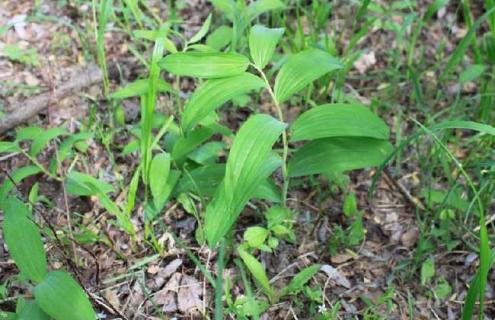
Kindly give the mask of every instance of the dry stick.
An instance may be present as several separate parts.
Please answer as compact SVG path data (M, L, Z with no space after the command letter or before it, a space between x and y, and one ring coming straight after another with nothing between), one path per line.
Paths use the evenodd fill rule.
M16 103L9 108L13 111L0 120L0 134L5 132L28 120L44 110L49 106L51 102L57 99L55 96L61 97L102 81L102 73L98 66L92 64L83 69L65 83L56 89L56 94L54 94L55 90L43 93L34 97L29 98Z
M390 175L386 169L384 169L383 174L384 177L387 183L392 186L396 188L410 204L414 207L419 209L423 211L427 209L426 208L424 204L418 199L412 196L409 192L406 187L405 187L398 181L392 178L392 176Z
M95 295L88 291L82 282L81 276L77 267L73 262L65 251L64 246L57 233L55 228L51 222L42 210L38 209L35 204L28 200L24 201L31 204L33 209L39 214L50 230L53 234L57 246L61 252L63 257L66 261L68 265L73 271L81 287L91 300L96 304L117 315L123 319L127 320L129 318L126 317L110 303L109 303L105 297L101 297L110 307L104 303L95 299ZM98 261L95 255L84 247L80 247L85 251L89 253L95 261L97 271L96 278L99 283L99 266ZM18 185L8 172L5 172L8 178L13 184L18 193L22 195L20 189ZM74 241L74 238L69 240Z
M93 64L82 67L72 67L67 70L67 74L74 74L71 78L56 87L52 85L52 89L47 92L38 95L13 104L8 108L13 111L9 113L4 117L0 119L0 135L22 123L23 123L48 108L51 103L52 105L62 98L78 92L92 85L99 83L103 81L103 73L97 65ZM118 62L109 63L109 77L115 79L119 77ZM119 61L125 63L127 61Z

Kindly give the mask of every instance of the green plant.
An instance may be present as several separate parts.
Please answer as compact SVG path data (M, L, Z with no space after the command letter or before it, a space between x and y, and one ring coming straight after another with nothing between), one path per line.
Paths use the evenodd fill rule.
M47 319L52 318L56 320L71 319L79 319L83 320L96 319L96 315L86 294L77 282L66 271L48 271L47 260L38 226L33 220L32 212L19 200L12 196L2 200L2 209L4 213L3 234L10 253L20 271L21 278L35 285L34 290L34 300L19 299L16 314L21 319Z
M2 55L4 55L11 60L19 62L25 64L35 66L39 66L40 60L38 51L34 48L27 49L23 49L16 45L5 45L2 50Z
M352 249L366 243L364 213L359 210L348 170L380 166L378 172L396 155L395 173L401 173L405 146L411 146L418 153L421 199L426 205L415 208L421 237L411 259L400 263L394 271L409 270L409 277L419 277L428 295L441 300L448 296L451 288L444 278L435 279L434 249L440 247L449 250L465 245L474 249L479 244L480 268L468 291L463 318L470 319L479 300L481 318L487 275L492 262L484 209L490 206L494 192L492 155L494 128L480 123L492 123L495 16L493 1L485 1L486 13L476 20L468 0L460 3L467 33L449 57L445 55L448 41L441 41L432 58L419 39L449 1L436 0L423 11L415 1L396 1L386 5L367 0L350 3L352 22L347 30L333 27L330 17L337 6L326 1L284 3L278 0L237 1L213 0L213 6L220 14L210 14L193 37L185 37L179 30L181 2L167 1L167 22L163 24L161 14L144 0L92 1L97 58L104 75L104 93L111 107L100 115L96 103L92 109L87 131L72 135L62 129L27 128L19 131L14 142L0 142L0 152L27 156L29 164L12 172L0 188L0 202L9 201L16 184L31 176L43 176L62 184L71 195L95 199L116 220L110 222L130 235L133 254L144 244L159 255L167 255L167 246L159 238L163 233L171 234L215 290L215 319L222 319L226 312L238 319L258 318L274 303L290 297L298 305L310 300L315 319L336 319L340 304L326 311L324 293L314 279L320 267L317 262L297 273L287 285L277 290L261 258L267 253L277 253L283 242L296 243L296 226L300 218L291 205L293 192L300 186L316 191L315 207L321 218L320 198L343 194L344 225L333 223L328 246L331 256L343 248ZM123 32L130 51L143 66L144 76L110 93L104 42L106 32ZM159 218L184 210L196 220L195 241L216 251L216 276ZM363 45L377 29L393 36L393 45L379 61L388 63L384 70L358 75L349 71L364 52ZM94 138L103 144L117 181L113 184L81 172L79 153L85 153L85 141ZM366 319L380 319L384 309L391 310L393 289L374 301L364 298ZM52 300L38 283L42 297L38 302L18 300L17 314L35 313L48 308ZM127 124L119 100L137 98L141 102L140 123ZM63 294L70 282L62 273L47 277L44 266L38 265L31 272L39 282L55 283ZM236 224L248 204L251 208L250 225L242 225L244 242L236 244ZM138 154L141 161L123 175L116 169L118 160ZM41 201L51 206L50 199L40 194L40 184L34 184L29 191L29 209ZM467 98L461 89L449 96L451 84L466 86L479 83L479 95ZM392 151L388 126L375 113L390 113L394 124L396 149ZM29 63L36 59L27 52L7 47L9 59ZM86 230L70 236L78 241L104 242L103 236ZM232 257L240 271L240 279L224 277L223 272ZM116 157L115 138L120 132L132 136ZM55 154L47 166L39 155L49 145ZM233 298L232 281L242 280L244 294ZM232 124L226 104L235 106L236 119ZM441 121L445 118L462 119L478 118L479 123L463 121ZM452 147L470 153L459 161ZM370 82L374 94L362 96ZM144 240L140 238L140 218L144 223ZM473 216L479 226L479 238L472 224ZM410 118L409 108L424 124ZM477 134L466 137L466 130L474 130ZM369 107L357 102L369 99ZM144 217L132 217L140 211ZM440 79L429 79L439 73Z
M139 36L156 41L150 64L149 80L139 80L111 95L117 99L141 95L142 113L139 141L142 160L140 167L144 184L150 187L153 200L147 202L154 207L147 219L151 223L171 197L177 197L186 210L195 216L201 229L197 235L198 240L205 238L212 249L216 248L219 241L229 234L238 217L248 202L255 197L281 204L268 210L266 227L250 227L244 235L247 245L239 247L237 252L266 295L273 301L289 292L277 294L272 290L262 265L252 253L253 248L268 251L275 250L280 240L294 241L295 237L291 228L295 214L285 208L291 180L315 174L331 174L380 164L391 151L388 126L367 108L354 102L339 101L314 107L305 112L290 126L285 123L284 104L323 76L327 81L345 66L327 51L315 46L289 56L276 75L265 71L272 61L284 31L280 28L268 28L259 24L249 28L249 20L267 10L280 7L279 3L261 2L250 4L247 12L240 9L241 4L231 7L222 2L214 2L215 6L221 8L234 23L230 52L217 51L229 43L216 44L213 39L214 32L206 41L207 45L196 44L207 34L211 21L209 17L198 33L189 40L178 38L184 43L181 52L167 38L173 35L166 24L158 31L139 31ZM254 114L242 124L233 139L225 164L218 163L218 155L225 149L225 144L207 141L215 134L232 137L231 131L218 123L217 111L226 102L263 89L270 95L278 119L266 114ZM170 115L152 144L152 120L156 116L155 103L158 91L176 94L175 89L160 80L158 66L176 77L191 77L204 79L183 106L180 100L176 99L175 111L178 123ZM250 29L247 39L251 60L236 49L243 47L242 37L246 29ZM185 196L185 192L195 194L205 209L203 214L196 214L193 197ZM279 191L271 176L280 167L283 180ZM169 54L161 58L164 45ZM127 150L135 150L136 144L129 144ZM133 191L138 182L132 178ZM280 150L273 150L280 140ZM166 144L159 144L163 135ZM155 183L152 177L160 177Z

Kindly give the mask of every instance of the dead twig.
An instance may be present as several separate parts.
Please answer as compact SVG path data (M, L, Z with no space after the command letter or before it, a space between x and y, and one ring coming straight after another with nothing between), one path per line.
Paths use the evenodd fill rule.
M78 92L92 85L99 83L103 81L103 74L99 67L95 64L90 64L86 66L80 66L69 68L62 73L73 75L68 79L57 86L50 82L50 90L33 97L28 98L22 101L13 104L7 108L12 111L0 120L0 134L1 134L25 122L36 115L42 112L50 106L54 107L60 99ZM118 67L118 62L113 62L108 65L110 79L118 79L120 75Z

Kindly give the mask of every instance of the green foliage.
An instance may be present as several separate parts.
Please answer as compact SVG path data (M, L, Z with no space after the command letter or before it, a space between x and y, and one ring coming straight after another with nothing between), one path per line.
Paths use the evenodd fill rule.
M40 66L40 61L39 54L36 48L32 48L25 50L14 44L15 45L5 45L2 49L2 53L10 60L19 62L23 64L34 66Z
M110 184L103 182L88 175L73 170L67 177L67 188L68 192L74 194L74 195L87 196L93 195L97 197L103 207L110 213L116 217L119 224L128 234L133 235L135 234L134 227L130 219L129 215L124 212L108 197L107 193L115 191L114 189Z
M42 171L38 166L28 165L15 170L15 171L10 174L13 181L9 179L5 180L0 188L0 201L3 201L7 197L9 193L14 187L14 182L17 183L21 182L25 178L38 174Z
M424 261L421 268L421 284L424 285L428 284L435 273L435 267L434 260L430 258Z
M41 237L38 228L32 220L32 215L29 209L19 200L15 198L10 197L2 201L2 208L5 214L3 225L3 233L5 241L9 249L9 252L22 274L35 283L39 283L43 281L47 273L47 261Z
M375 166L379 165L385 161L392 151L392 146L388 141L369 138L347 138L330 138L318 139L308 143L295 152L289 163L288 168L290 176L295 177L321 173L339 172Z
M244 239L248 244L250 247L255 248L260 248L268 237L269 231L266 229L262 227L256 226L252 227L249 227L244 233Z
M274 91L275 96L280 104L285 101L295 94L303 89L312 82L330 72L341 69L343 66L339 60L324 51L317 49L309 49L290 56L277 75L275 82Z
M282 297L289 294L295 294L302 290L304 285L319 271L321 266L319 264L315 264L300 271L282 291L279 295Z
M239 255L246 266L255 279L260 285L263 291L268 297L270 300L274 300L275 294L269 283L264 266L253 256L247 252L239 248L238 251Z
M171 73L177 75L204 78L219 78L233 76L241 74L248 68L249 61L245 56L233 53L219 53L197 52L182 52L180 53L172 54L165 57L160 63L160 67Z
M233 98L251 91L263 88L265 84L260 78L248 73L240 73L239 75L225 78L208 80L198 87L185 106L182 118L182 126L186 131L190 131L193 127L199 123L215 110L225 103Z
M23 299L19 299L17 303L16 311L17 317L16 319L21 320L50 320L49 316L41 309L35 301L24 301ZM0 319L2 319L1 317L0 315Z
M291 141L313 140L317 139L333 137L365 137L385 140L389 139L389 129L382 119L373 114L369 109L359 104L340 104L330 104L314 107L304 113L298 117L291 127Z
M320 268L318 264L304 268L281 291L275 291L256 252L274 252L282 241L295 242L294 226L297 213L289 210L287 196L292 182L313 182L312 174L341 175L346 171L380 165L387 160L392 150L388 126L367 107L340 93L346 76L359 53L351 51L365 33L356 34L346 50L340 50L332 36L321 38L317 34L326 28L332 6L322 2L312 4L313 15L308 21L308 27L314 34L306 36L298 17L295 37L293 26L288 24L283 28L270 28L253 22L269 21L276 26L285 18L286 3L278 0L258 0L253 2L218 0L212 1L215 8L223 12L227 25L216 26L211 13L191 38L180 35L175 12L181 4L174 3L165 22L144 3L137 0L122 0L119 8L110 0L102 0L98 4L93 0L98 61L104 73L105 97L112 99L113 121L101 124L95 108L83 131L73 135L61 128L45 129L30 127L18 131L15 142L0 142L0 153L21 153L32 163L12 173L13 181L20 182L31 175L46 175L63 184L70 195L95 198L131 238L131 250L135 250L134 243L144 243L164 255L166 248L155 232L171 233L158 217L166 210L173 210L178 206L197 220L196 241L216 249L220 243L215 281L205 266L184 246L186 252L202 271L215 289L215 319L224 318L224 300L230 312L240 319L257 318L271 305L253 294L244 270L245 266L270 302L302 292L312 302L322 304L321 289L307 287ZM67 273L59 271L47 272L47 263L38 228L33 222L29 210L16 199L5 204L24 214L5 213L4 234L9 249L22 274L35 284L35 302L26 302L18 314L30 312L30 318L48 316L55 319L95 319L96 315L84 291ZM111 18L136 44L129 47L145 68L148 77L136 80L110 94L103 37ZM87 152L89 139L100 139L108 153L115 178L111 184L77 171L88 166L79 162L78 152ZM263 224L251 226L244 231L244 244L231 248L231 231L243 209L253 199L267 201ZM357 209L355 195L346 197L343 213L352 220L342 239L349 245L357 247L364 237L363 216ZM230 282L222 274L232 248L243 262L239 265L246 296L231 299L229 289ZM129 157L137 151L142 160L123 178L113 154L115 137L126 133L133 137L118 156ZM139 97L141 106L140 123L128 125L118 100ZM241 118L238 129L227 128L232 124L220 108L231 101L252 114ZM47 169L36 159L49 144L57 147L58 153ZM289 100L292 105L301 108L302 113L291 126L285 105ZM486 75L478 67L461 75L461 82L473 81ZM196 88L191 94L182 92L181 77L195 77ZM462 126L491 132L490 128L466 122L443 125L441 129ZM0 199L3 203L15 185L7 180L0 189ZM40 199L40 186L36 183L28 197L31 201ZM144 241L140 240L134 222L144 220ZM365 1L357 12L356 18L364 18L370 1ZM171 103L162 109L157 102L163 93ZM137 208L144 208L143 220L131 218ZM259 16L276 10L280 13L267 19ZM271 103L279 119L259 112L272 112ZM100 241L100 234L90 234L91 241ZM280 166L283 181L279 183L276 173ZM447 291L439 284L437 296ZM308 87L301 97L290 99ZM64 160L69 169L59 170ZM263 89L271 101L264 100ZM78 239L87 235L70 235Z
M227 233L248 201L252 198L260 182L266 179L279 165L279 161L276 157L270 156L272 147L286 126L270 116L260 114L251 117L241 127L234 140L227 162L225 176L205 214L205 230L208 241L211 246L215 246L219 239Z
M96 315L86 295L83 290L79 285L68 273L61 271L51 271L46 277L43 282L37 285L34 290L35 300L44 312L56 320L72 319L77 320L92 320L96 319Z
M270 61L278 43L282 37L284 32L284 28L279 28L271 29L261 25L256 25L251 28L249 39L249 45L250 53L255 65L260 69L264 69L265 67Z
M154 200L155 206L160 207L162 206L168 197L167 190L167 184L170 171L171 161L171 156L167 153L160 153L155 155L151 162L150 171L150 187L152 195Z
M123 99L138 96L142 96L148 94L150 90L149 89L150 83L148 79L141 79L133 82L111 94L110 97L116 99ZM162 79L157 79L156 88L157 92L168 92L172 91L172 88L169 83L168 83Z

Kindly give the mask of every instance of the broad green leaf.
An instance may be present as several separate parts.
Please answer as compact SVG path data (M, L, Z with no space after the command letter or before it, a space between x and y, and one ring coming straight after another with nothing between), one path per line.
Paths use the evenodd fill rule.
M228 17L230 20L230 17L229 17L232 13L232 1L230 0L210 0L210 1L216 9L217 9L224 12Z
M8 312L0 310L0 320L18 320L17 314L12 312Z
M268 224L268 226L270 229L275 226L278 225L284 224L292 220L294 215L290 210L284 207L280 206L274 206L269 208L265 214Z
M445 279L441 279L434 289L435 296L442 300L446 299L452 292L452 289L450 285Z
M271 178L270 178L263 180L258 186L258 187L253 195L253 198L262 200L266 200L274 203L278 203L282 202L282 198L281 194L280 189L273 181Z
M339 103L335 104L328 104L314 107L300 115L291 127L291 141L312 140L321 138L338 137L365 137L388 140L389 136L389 129L385 122L367 108L359 104L348 104Z
M93 138L94 137L94 133L90 132L81 132L76 134L71 135L60 144L58 151L58 161L62 162L69 156L71 149L74 145L80 145L76 144Z
M9 153L18 152L22 149L14 142L0 141L0 153Z
M171 153L172 157L175 161L180 161L191 152L217 132L209 127L200 127L190 132L187 136L183 136L178 139L173 148Z
M178 194L186 192L191 192L196 193L202 196L212 196L220 185L225 173L225 164L211 164L194 169L190 171L185 171L176 188L173 194Z
M426 285L431 279L433 277L435 273L435 269L434 260L430 258L423 262L421 269L421 283L422 285Z
M262 14L269 11L286 8L285 7L285 5L282 1L278 0L258 0L253 2L248 6L247 10L247 14L250 19L253 19Z
M357 207L357 203L356 196L355 192L349 192L346 196L344 200L343 206L343 210L342 210L345 216L349 218L357 216L359 212Z
M46 130L39 128L33 127L19 130L17 134L17 141L28 140L32 140L31 146L31 150L29 152L30 156L36 157L50 140L54 139L60 136L68 134L66 130L62 128L53 128Z
M164 191L165 191L167 187L167 183L170 170L171 160L170 154L163 152L163 153L156 154L152 160L150 168L150 189L156 204L159 204L163 202L163 196L167 196Z
M15 171L10 174L15 183L19 183L20 182L27 177L35 175L41 172L40 168L36 166L31 165L16 169ZM14 183L7 177L0 188L0 201L3 201L14 187Z
M92 320L96 319L96 315L86 294L80 286L68 273L61 271L51 271L46 277L43 282L37 285L34 290L35 299L36 303L40 306L43 311L56 320Z
M47 261L40 233L38 228L32 220L32 215L29 209L18 199L11 197L6 199L2 206L5 215L3 226L3 235L11 256L22 274L35 283L42 282L47 273Z
M141 135L140 140L141 150L141 154L143 165L143 175L142 175L145 185L148 185L149 173L152 157L152 149L153 140L152 133L154 118L158 84L160 77L160 71L159 64L164 52L164 44L163 40L165 39L170 27L170 23L165 23L161 25L155 41L150 64L148 80L148 93L140 98L141 104Z
M42 128L38 127L27 127L17 130L16 135L16 141L32 140L39 136L43 134L44 130Z
M241 73L243 74L227 78L209 80L200 85L186 104L182 118L182 122L183 128L186 132L190 130L210 113L228 101L235 97L253 90L257 90L265 86L264 81L258 77L248 73Z
M250 117L240 128L233 142L227 162L225 176L212 201L206 209L205 218L205 230L208 241L211 247L215 246L220 238L226 234L234 223L244 207L253 196L262 181L266 179L280 164L280 159L271 154L272 147L285 128L285 124L267 115L259 114Z
M210 196L214 195L219 185L220 185L225 174L225 164L209 164L184 173L177 186L176 190L174 190L174 194L178 194L186 192L191 192L196 193L202 196ZM261 181L253 195L253 198L275 202L281 202L281 197L280 192L275 184L270 179L266 179Z
M210 47L217 50L220 50L227 46L227 45L231 43L233 34L233 30L232 28L228 26L222 25L211 33L207 38L206 40L206 44Z
M234 53L229 53L189 52L182 52L180 53L172 54L167 56L161 60L160 65L164 69L173 74L185 76L204 78L217 78L228 77L241 74L246 70L249 64L249 59L242 55Z
M343 68L342 63L336 58L324 51L312 48L293 55L289 57L288 61L284 64L276 77L274 91L276 97L279 103L282 103L296 93L303 89L312 82L329 72Z
M380 165L392 151L392 146L388 141L369 138L328 138L311 141L295 152L288 165L289 175L295 177L321 173L340 172L376 166Z
M150 82L149 79L139 79L116 91L110 97L114 99L122 99L132 97L146 95L149 91L149 86ZM156 88L157 92L169 92L173 91L173 90L170 84L164 80L158 77L156 84Z
M246 266L257 282L261 287L262 291L268 296L271 301L274 297L274 293L269 283L269 280L266 274L264 266L253 256L244 250L239 248L238 251L239 255Z
M256 25L252 27L249 37L249 46L251 57L258 68L262 69L269 63L278 43L282 37L284 30L283 28L279 28L271 29L261 25Z
M114 192L115 190L112 185L97 179L89 175L75 171L71 171L67 176L66 185L68 192L74 195L81 196L87 196L94 195L94 193L88 185L92 185L96 189L105 194L110 192Z
M46 313L37 305L35 301L27 301L17 313L18 313L17 318L19 320L48 320L50 319ZM3 319L0 315L0 320Z
M225 146L225 143L217 141L213 141L205 144L199 147L188 154L188 158L194 161L199 164L205 165L213 163L216 161L223 150Z
M158 215L161 211L167 202L171 194L181 175L181 172L177 170L170 170L166 184L162 190L160 195L158 199L156 199L152 204L151 201L145 209L145 220L149 222L154 220Z
M285 295L298 293L303 287L320 269L322 265L317 264L307 267L298 273L291 281L288 286L284 287L279 297L287 296Z
M486 70L486 66L484 65L479 64L475 64L470 66L460 74L460 83L464 83L478 79L484 72Z
M197 42L201 40L207 33L210 27L212 15L210 13L200 29L188 42L190 44L196 43Z
M268 236L269 232L268 230L262 227L257 226L253 226L246 229L243 235L244 240L248 243L250 247L255 248L259 248L265 241Z

